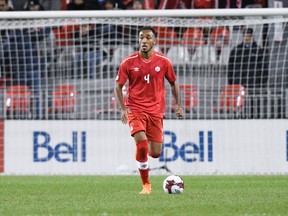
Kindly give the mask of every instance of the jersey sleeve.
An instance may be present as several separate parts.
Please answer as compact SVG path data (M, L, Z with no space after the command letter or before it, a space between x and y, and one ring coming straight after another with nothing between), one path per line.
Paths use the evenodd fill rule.
M176 81L176 76L173 68L172 63L171 61L167 60L167 71L165 77L170 83Z
M126 82L128 78L128 73L127 66L126 62L122 62L120 65L117 76L116 77L116 82L117 82L124 85Z

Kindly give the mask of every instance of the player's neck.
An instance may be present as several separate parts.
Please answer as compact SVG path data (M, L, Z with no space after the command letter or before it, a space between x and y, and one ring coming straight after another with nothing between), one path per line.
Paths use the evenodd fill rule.
M152 50L148 51L150 52L145 53L140 51L140 55L143 59L148 60L153 56L154 51Z

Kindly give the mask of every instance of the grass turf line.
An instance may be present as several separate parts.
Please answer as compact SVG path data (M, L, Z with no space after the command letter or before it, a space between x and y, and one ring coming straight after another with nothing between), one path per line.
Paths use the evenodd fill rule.
M90 215L150 215L160 216L165 215L222 215L256 215L288 215L288 176L181 176L185 182L185 186L184 193L180 195L171 195L165 194L162 188L162 183L166 176L151 176L151 180L153 193L149 195L139 195L141 188L140 178L137 176L0 176L0 216L27 215L70 215Z

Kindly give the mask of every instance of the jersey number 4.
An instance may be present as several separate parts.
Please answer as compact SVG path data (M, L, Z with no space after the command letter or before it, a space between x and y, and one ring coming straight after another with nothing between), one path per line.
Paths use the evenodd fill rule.
M144 76L144 80L148 83L150 83L150 74L148 74Z

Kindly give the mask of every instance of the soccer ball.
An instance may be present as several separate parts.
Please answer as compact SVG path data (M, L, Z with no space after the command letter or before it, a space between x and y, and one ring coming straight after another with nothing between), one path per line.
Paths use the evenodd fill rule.
M163 190L168 194L179 194L183 193L184 189L184 183L183 179L179 176L175 175L170 175L164 180L163 185Z

